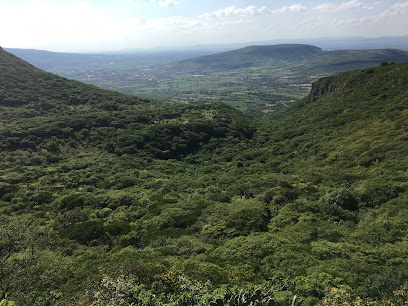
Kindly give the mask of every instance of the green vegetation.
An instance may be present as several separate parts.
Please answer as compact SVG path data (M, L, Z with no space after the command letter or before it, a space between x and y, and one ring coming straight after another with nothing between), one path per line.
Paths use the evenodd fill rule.
M309 45L292 44L288 45L253 46L236 50L200 57L192 53L189 59L181 61L181 55L188 56L189 54L177 53L149 56L76 55L70 54L51 53L43 57L31 50L11 50L44 70L108 89L117 90L126 94L130 94L182 104L203 104L218 101L255 116L279 110L304 97L310 90L311 83L322 77L356 69L378 66L382 62L408 62L407 52L392 49L374 50L355 50L323 51L319 48Z
M163 103L120 94L62 78L39 70L0 49L0 220L0 305L35 305L233 305L363 305L372 303L382 305L402 305L408 301L408 219L407 132L408 64L386 64L322 79L314 83L309 95L291 106L260 121L256 121L221 103L194 105Z

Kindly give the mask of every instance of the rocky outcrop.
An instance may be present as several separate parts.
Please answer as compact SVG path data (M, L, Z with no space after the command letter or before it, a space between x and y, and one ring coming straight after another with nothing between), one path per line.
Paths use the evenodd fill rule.
M315 101L324 95L328 93L335 92L339 92L343 90L347 87L347 83L343 80L335 77L326 77L320 79L313 83L312 82L312 86L307 102L313 102Z

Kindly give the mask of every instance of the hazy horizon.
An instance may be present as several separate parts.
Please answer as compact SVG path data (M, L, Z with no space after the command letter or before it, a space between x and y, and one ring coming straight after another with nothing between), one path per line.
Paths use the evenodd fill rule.
M216 0L210 0L200 3L190 0L81 0L77 1L61 0L18 0L12 1L0 0L1 21L0 47L34 49L64 52L89 52L106 50L141 49L216 44L242 44L261 41L311 39L322 38L403 36L408 34L408 1L326 0L297 1L279 0L275 1L257 0Z

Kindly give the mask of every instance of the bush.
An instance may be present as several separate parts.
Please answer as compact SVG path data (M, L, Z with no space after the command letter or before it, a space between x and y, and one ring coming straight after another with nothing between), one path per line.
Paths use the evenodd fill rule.
M82 207L84 203L83 199L80 194L69 194L61 199L60 204L60 208L65 208L69 210L74 208L77 207Z
M317 273L315 272L308 276L301 276L296 278L296 292L302 295L307 297L309 296L319 298L324 298L326 288L330 287L334 287L342 280L335 278L331 275L327 273Z
M100 221L84 221L86 222L77 223L64 229L60 231L61 235L66 238L77 241L79 243L85 245L89 245L91 241L98 239L104 236L105 233L103 223Z
M321 199L323 203L335 206L345 210L353 211L357 211L359 207L357 201L353 195L346 189L341 188L343 189L338 189L332 190L326 193Z
M53 197L52 193L44 191L40 192L39 192L30 197L30 200L35 202L39 204L47 204L52 202L53 201Z
M131 229L129 224L127 222L121 221L115 221L105 226L105 231L110 234L114 236L122 235L125 234L129 233Z

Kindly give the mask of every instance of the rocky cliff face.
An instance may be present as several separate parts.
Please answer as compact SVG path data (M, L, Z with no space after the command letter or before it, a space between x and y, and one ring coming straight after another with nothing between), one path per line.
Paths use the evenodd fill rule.
M335 92L339 92L347 88L348 84L342 80L337 79L339 78L333 77L326 77L318 80L312 84L312 86L307 102L313 102L315 101L324 95L328 93Z

